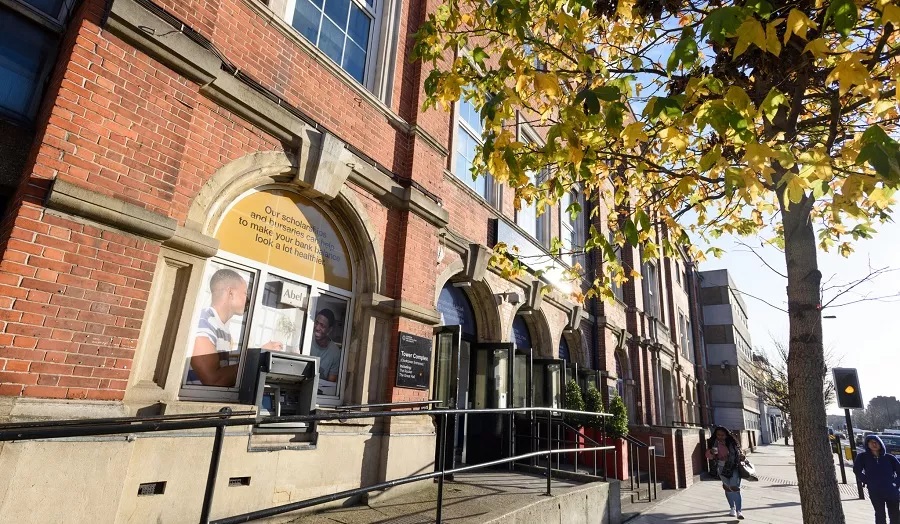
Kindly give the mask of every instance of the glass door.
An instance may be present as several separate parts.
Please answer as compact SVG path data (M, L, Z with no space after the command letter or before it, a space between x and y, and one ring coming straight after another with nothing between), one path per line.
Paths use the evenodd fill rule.
M470 401L472 409L512 408L515 375L512 343L502 344L472 344L470 350ZM471 414L467 416L466 427L466 462L472 464L490 461L506 456L510 450L510 435L509 414Z
M435 358L434 381L432 391L432 400L440 402L436 407L451 409L464 408L465 404L460 405L460 386L459 382L460 364L461 330L460 326L443 326L435 329ZM446 435L448 440L445 449L444 463L445 469L453 469L456 464L456 456L461 453L461 439L457 436L460 432L459 416L449 416L447 420ZM436 447L435 454L435 468L438 469L440 449ZM439 424L439 418L434 418L435 422ZM435 446L439 445L438 438Z

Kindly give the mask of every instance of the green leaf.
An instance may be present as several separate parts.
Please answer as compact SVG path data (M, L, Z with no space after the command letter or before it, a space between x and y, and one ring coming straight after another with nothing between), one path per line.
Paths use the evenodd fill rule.
M593 91L600 100L610 102L614 101L618 101L621 97L621 90L617 86L609 85L605 85L594 88Z
M605 115L605 123L607 128L614 131L619 132L624 128L624 118L626 110L626 106L621 102L617 101L608 105Z
M640 209L636 212L635 216L639 225L640 225L640 230L643 231L649 230L651 228L651 224L650 219L647 213L644 210Z
M694 32L689 26L683 30L681 38L674 48L668 60L666 69L668 73L672 73L677 68L679 64L683 65L686 69L690 69L694 64L698 57L698 47L695 38Z
M609 85L605 85L594 88L581 90L576 97L576 101L582 103L586 114L591 115L595 115L600 113L601 108L600 101L611 102L620 100L621 96L621 91L618 86Z
M750 0L744 5L763 19L768 19L771 15L773 11L773 7L771 3L766 0Z
M576 96L576 102L581 101L585 114L590 115L595 115L599 113L601 109L600 101L592 89L584 89Z
M720 44L724 43L726 39L735 35L737 29L746 17L742 9L734 6L727 6L718 8L709 13L703 22L701 36L708 36L715 42Z
M483 66L485 59L487 59L489 55L487 53L482 47L477 47L472 51L471 56L475 63L480 66Z
M631 246L638 246L638 230L634 222L630 219L625 219L622 230L626 240Z
M879 125L873 125L863 133L861 142L862 146L856 160L857 166L867 162L882 178L894 183L900 183L900 143L888 136Z
M779 107L783 105L787 105L787 97L776 88L772 88L761 104L760 109L768 120L772 122L777 114Z
M833 19L835 27L840 34L846 38L857 23L858 17L858 9L854 0L834 0L829 6L826 12L825 23Z
M670 119L674 119L678 117L684 112L680 100L674 97L652 97L645 108L644 115L653 120L657 120L664 115Z

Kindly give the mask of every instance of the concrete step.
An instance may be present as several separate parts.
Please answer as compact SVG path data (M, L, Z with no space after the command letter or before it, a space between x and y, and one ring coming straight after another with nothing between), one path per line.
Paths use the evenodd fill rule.
M617 523L621 521L617 483L592 482L584 483L553 477L551 497L546 496L546 478L540 475L493 470L477 473L458 474L453 482L446 482L442 505L444 521L456 524L473 524L478 523L511 524L527 522L560 522L575 524ZM437 484L423 482L419 490L394 497L383 497L368 505L330 509L291 520L291 524L414 524L434 522L437 497Z

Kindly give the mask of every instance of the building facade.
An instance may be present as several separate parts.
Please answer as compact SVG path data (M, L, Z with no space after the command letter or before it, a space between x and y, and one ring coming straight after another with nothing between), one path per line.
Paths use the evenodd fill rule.
M749 435L752 446L759 442L762 423L759 396L759 387L748 325L747 310L736 285L727 270L700 271L700 301L702 305L710 399L714 423Z
M247 401L259 352L317 358L317 406L324 410L343 405L436 400L459 407L560 406L564 377L597 384L606 396L623 395L636 436L659 438L676 487L698 444L674 428L702 423L697 313L690 300L693 268L684 257L642 263L639 249L622 248L621 261L644 276L616 290L616 301L579 304L569 298L579 285L559 276L577 261L590 281L602 262L581 254L594 197L574 192L548 212L514 206L512 190L469 172L481 127L476 111L462 100L451 112L421 112L425 71L410 59L411 35L433 2L273 0L58 0L4 0L0 5L0 64L4 215L0 249L0 422L216 412L223 407L272 412L280 394ZM41 486L0 494L0 514L14 522L106 521L115 522L177 521L198 513L213 432L193 431L128 437L0 443L0 478L6 486ZM430 417L321 423L313 431L262 432L256 427L231 428L226 436L214 516L234 514L387 480L428 469L434 462L435 430ZM491 249L500 240L543 255L543 278L504 279L489 264ZM398 348L408 340L428 342L432 354L425 379L405 376ZM454 445L463 461L485 460L468 440L496 438L496 433L460 432ZM163 481L170 487L161 497L139 497L138 485ZM586 211L576 219L563 212L569 199L583 199ZM553 236L573 249L559 258L548 256ZM518 124L521 140L541 140L530 127ZM247 478L246 489L228 490L231 477Z

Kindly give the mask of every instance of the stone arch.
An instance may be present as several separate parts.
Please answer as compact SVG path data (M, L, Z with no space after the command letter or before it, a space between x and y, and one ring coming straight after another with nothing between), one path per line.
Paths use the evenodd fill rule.
M259 188L285 189L295 191L320 204L323 199L320 194L309 191L301 184L297 183L298 162L296 156L280 151L266 151L246 155L219 168L202 187L193 201L187 216L186 227L196 230L205 235L213 236L215 228L230 205L248 191ZM383 287L383 259L380 249L376 248L381 242L362 204L350 188L343 186L337 196L319 208L340 226L352 258L351 265L354 275L354 293L378 292Z
M593 369L594 365L590 357L590 353L583 343L583 338L580 333L581 329L580 326L577 330L569 329L564 329L560 337L560 345L562 340L565 340L569 351L570 361L576 362L580 366Z
M553 340L546 316L541 310L529 310L530 313L521 315L525 322L532 337L533 353L534 358L559 358L558 352L559 340ZM513 319L524 311L521 306L514 312ZM510 324L510 332L505 334L506 340L512 336Z
M493 342L500 341L500 330L501 320L494 294L486 280L471 281L464 274L464 265L462 261L454 261L438 277L436 284L436 289L434 302L436 305L441 291L446 284L461 283L466 283L462 288L473 309L479 342Z

